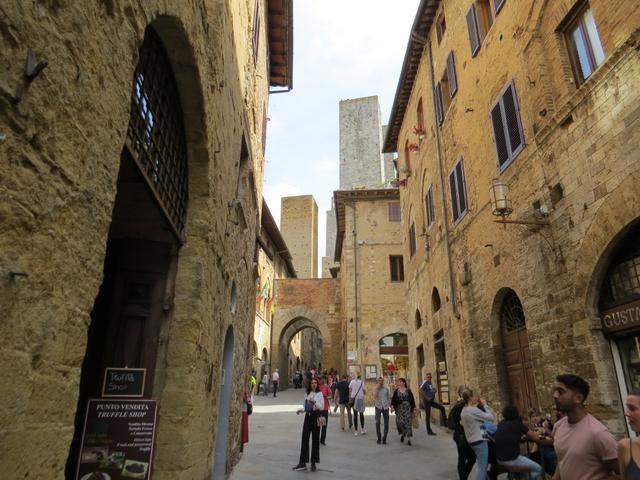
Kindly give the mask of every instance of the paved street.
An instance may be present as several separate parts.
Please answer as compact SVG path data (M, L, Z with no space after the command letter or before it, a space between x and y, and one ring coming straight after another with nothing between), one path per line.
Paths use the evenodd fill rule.
M387 445L377 445L376 439L373 408L367 408L365 416L366 435L355 437L351 431L341 432L339 424L339 412L330 416L326 442L328 446L321 446L318 472L290 470L298 461L303 418L294 413L302 404L303 390L290 390L279 393L277 398L255 396L254 412L250 417L250 440L245 449L241 460L231 476L231 480L268 479L287 479L304 478L311 475L316 479L365 479L369 480L391 478L403 480L423 479L457 479L455 468L457 455L451 436L442 429L436 428L437 436L428 437L423 424L415 433L412 447L400 443L395 428L395 415L390 415L390 430Z

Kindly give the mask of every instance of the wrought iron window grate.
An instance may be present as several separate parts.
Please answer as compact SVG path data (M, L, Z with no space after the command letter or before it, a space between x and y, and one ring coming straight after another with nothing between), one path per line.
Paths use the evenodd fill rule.
M521 330L526 328L526 324L525 317L522 305L517 295L513 291L509 291L506 295L503 301L501 311L500 311L502 327L504 332L509 333Z
M134 84L132 94L130 119L127 132L127 144L130 151L154 193L160 205L179 237L182 237L185 224L188 199L188 182L186 141L180 99L172 68L162 42L152 28L147 28L143 44L140 50L140 58L134 74Z

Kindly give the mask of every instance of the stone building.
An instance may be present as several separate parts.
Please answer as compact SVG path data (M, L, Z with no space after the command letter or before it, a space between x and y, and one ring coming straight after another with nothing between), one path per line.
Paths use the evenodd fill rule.
M289 247L297 273L299 278L318 278L318 207L312 195L300 195L302 196L282 197L281 202L281 232Z
M5 478L75 478L87 401L102 395L106 367L140 368L147 374L137 386L146 405L158 405L150 465L155 479L222 478L238 458L240 442L241 395L250 367L255 288L254 255L261 203L265 137L269 89L288 90L292 85L292 4L291 0L147 2L5 2L0 9L2 40L0 87L0 219L0 298L4 320L0 328L0 470ZM88 451L82 461L95 462L97 454Z
M378 376L384 376L389 379L408 376L408 327L405 315L405 292L399 195L398 188L376 189L336 191L334 195L337 217L337 236L335 260L339 262L338 282L341 301L342 333L348 371L362 375L370 387ZM368 387L369 394L374 390Z
M264 198L262 202L261 231L257 238L258 250L255 317L253 339L253 369L260 378L266 373L271 374L270 361L272 316L275 311L274 291L276 278L296 278L296 273L291 255ZM292 344L294 349L299 357L300 338Z
M640 61L638 54L640 6L637 2L592 0L531 1L526 8L514 1L422 0L410 35L383 150L399 152L400 191L407 291L406 317L410 323L410 363L420 371L436 371L442 402L452 401L450 388L463 383L477 387L494 404L514 403L523 409L533 406L548 411L552 402L550 392L555 375L569 371L585 377L591 383L590 409L616 432L625 431L621 401L629 389L640 386L637 358L640 239L639 108Z

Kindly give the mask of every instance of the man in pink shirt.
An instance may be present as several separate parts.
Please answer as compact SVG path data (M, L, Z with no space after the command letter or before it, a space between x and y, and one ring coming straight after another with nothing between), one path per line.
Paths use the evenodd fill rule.
M557 376L553 392L556 409L567 415L556 423L553 430L554 447L558 457L558 464L552 480L608 480L619 471L617 459L617 441L604 425L586 411L584 404L590 391L589 384L583 379L576 375L567 374Z

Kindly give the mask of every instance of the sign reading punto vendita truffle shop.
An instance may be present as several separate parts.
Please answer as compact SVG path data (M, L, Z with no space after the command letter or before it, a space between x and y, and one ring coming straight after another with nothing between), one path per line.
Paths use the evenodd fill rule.
M640 328L640 300L629 303L601 312L602 327L604 333L612 333L633 328Z
M157 416L157 400L89 399L87 408L76 476L76 480L111 480L150 479L155 437L155 428Z

